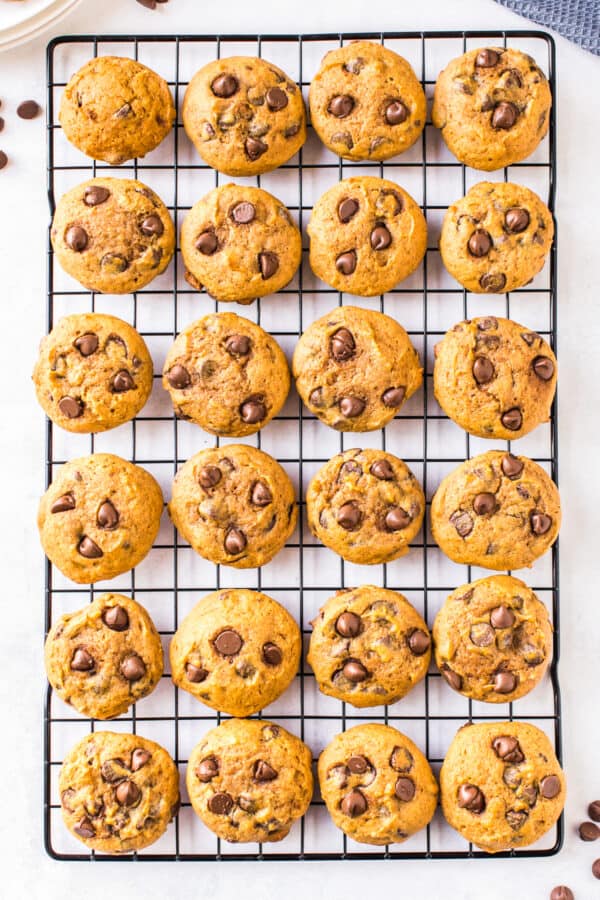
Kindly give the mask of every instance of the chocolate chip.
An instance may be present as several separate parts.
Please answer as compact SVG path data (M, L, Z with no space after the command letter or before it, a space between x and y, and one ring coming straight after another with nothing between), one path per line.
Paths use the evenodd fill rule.
M363 755L355 755L349 758L346 765L352 774L364 774L370 767L369 761Z
M240 334L236 334L227 338L225 345L227 352L232 356L244 356L248 354L250 350L250 339L248 336Z
M488 317L484 317L479 320L477 324L477 328L481 331L496 330L498 327L498 320L494 317L490 316Z
M312 391L309 396L309 403L314 406L321 409L324 405L323 390L320 386Z
M341 506L337 512L336 519L339 525L346 530L351 531L356 530L359 526L361 521L362 515L357 503L354 501L349 501Z
M202 683L208 676L208 671L201 667L190 663L187 663L185 668L187 680L193 683Z
M542 796L546 799L552 799L560 793L561 787L559 778L555 775L549 775L542 779L540 783L540 788Z
M124 769L125 770L129 769L121 758L112 758L102 762L100 769L102 779L109 784L116 784L125 779Z
M385 119L388 124L394 126L403 123L407 118L409 114L409 110L401 100L397 99L387 104L385 111Z
M464 538L468 536L473 529L473 520L469 513L465 511L456 510L450 517L449 520L454 526L459 536Z
M413 655L420 656L424 655L429 650L431 643L430 635L420 629L414 629L408 638L408 646Z
M136 388L136 386L132 376L127 370L123 369L116 373L112 380L111 389L113 393L123 393Z
M487 492L483 492L475 496L473 503L473 509L477 515L486 515L496 511L496 499L494 494Z
M87 357L95 353L99 345L99 340L97 335L93 333L85 333L76 339L73 344L79 351L83 357Z
M480 258L486 256L492 248L493 244L492 238L488 232L482 229L478 229L473 232L468 241L468 250L471 255L477 258Z
M595 860L592 866L592 873L596 879L600 879L600 858ZM573 895L571 895L571 900L573 900ZM565 899L568 900L568 898Z
M486 357L479 356L475 359L472 370L473 376L477 384L485 384L490 382L495 376L495 371L492 362Z
M460 691L462 686L462 677L449 668L447 664L443 664L440 671L442 675L451 688L457 691Z
M108 268L114 273L119 274L125 271L129 266L129 262L122 254L107 253L101 258L100 262L101 266Z
M357 789L353 789L344 796L341 802L341 811L347 816L351 818L355 818L365 813L368 807L367 799L361 791Z
M360 683L367 679L369 674L367 670L360 661L354 659L350 659L343 665L342 672L346 679L352 683Z
M234 656L238 654L242 647L244 642L240 635L234 629L225 629L214 638L213 643L217 652L224 656Z
M263 141L258 138L248 137L245 142L245 149L247 155L251 161L255 161L261 157L268 149L268 145Z
M384 405L390 408L399 408L402 404L404 400L406 392L406 389L403 385L398 387L388 388L382 395L381 399Z
M356 251L350 250L339 255L336 260L336 268L340 274L349 275L355 271L357 263L357 258Z
M52 505L50 511L53 514L73 510L76 506L76 502L73 494L69 492L56 499Z
M164 225L161 219L158 215L154 214L149 216L143 220L140 226L140 229L144 235L150 237L154 236L159 237L164 233Z
M131 654L123 659L120 665L120 671L124 678L131 682L136 682L145 676L146 672L146 666L141 657L136 654Z
M274 642L266 642L262 648L262 658L267 665L273 666L277 666L281 664L283 657L282 651L280 649Z
M523 232L528 226L530 221L530 217L528 211L522 208L515 207L506 211L504 219L506 231L514 234Z
M81 540L78 546L78 552L84 557L90 559L95 559L103 556L103 552L97 544L92 539L85 535Z
M335 625L335 630L341 637L348 638L354 638L360 633L362 626L362 621L360 616L350 611L347 611L338 616Z
M28 100L21 102L17 108L17 115L22 119L29 120L34 118L40 113L40 106L35 100Z
M210 256L217 250L218 244L218 240L214 231L208 230L200 233L195 242L195 248L204 255Z
M219 792L210 797L208 803L208 807L211 812L217 815L227 815L231 810L234 804L233 798L227 792Z
M574 895L572 891L566 886L562 885L560 886L556 886L552 891L550 896L550 900L574 900Z
M112 502L110 500L106 500L99 506L97 513L97 523L99 527L105 530L112 530L117 527L119 520L119 514Z
M484 810L486 805L485 798L481 790L475 785L466 783L459 787L457 800L458 806L476 814L481 814Z
M475 646L482 647L487 647L494 643L495 637L494 632L490 625L483 623L477 623L472 626L470 630L470 640Z
M584 822L578 827L579 835L582 841L589 842L597 840L600 835L600 830L596 824L590 821L591 822Z
M499 671L494 675L493 685L495 692L502 694L507 694L513 692L517 686L518 680L516 676L509 672L503 671Z
M270 252L261 252L258 256L258 260L259 266L263 280L265 280L271 277L278 271L279 265L279 260L277 254Z
M505 476L511 479L517 479L522 473L524 468L524 464L520 459L509 453L502 458L501 464L501 468Z
M233 207L230 213L230 217L238 224L247 224L253 221L255 217L255 208L253 204L247 201L241 201Z
M271 767L265 760L257 760L254 765L253 770L253 776L255 780L260 783L272 781L277 778L278 772Z
M588 814L590 818L595 822L600 822L600 800L597 800L590 803L588 807Z
M355 105L354 99L348 95L337 95L330 100L327 109L329 113L337 118L345 118L351 113Z
M226 98L230 97L238 91L239 85L237 78L230 74L221 74L211 81L211 89L214 95L220 98Z
M93 670L95 666L95 661L88 651L83 648L77 648L74 652L70 664L70 668L75 671L88 672Z
M345 328L339 328L333 335L330 342L330 352L332 357L337 361L345 361L349 359L354 355L355 349L355 342L353 336L349 330Z
M506 284L506 277L504 273L485 273L480 277L479 282L480 285L483 290L492 293L501 293Z
M393 468L387 459L381 459L375 461L370 468L370 473L375 477L381 480L391 480L395 477Z
M265 419L267 412L265 404L259 400L255 399L251 399L246 401L241 405L239 410L241 419L248 424L255 424Z
M118 785L115 791L115 795L117 802L121 805L129 808L135 806L141 798L142 793L139 787L131 780L125 780Z
M505 428L511 431L518 431L522 427L523 421L522 413L520 409L515 407L504 412L501 417L501 421Z
M272 87L266 91L266 96L265 94L267 105L271 111L278 111L284 108L288 105L288 96L280 87Z
M496 129L507 130L513 127L517 120L518 116L518 111L516 107L513 103L502 101L495 106L491 121L492 127Z
M263 481L256 481L253 486L251 492L251 503L255 506L260 507L264 507L270 504L273 500L272 493L268 486Z
M68 247L75 252L81 252L86 249L88 242L88 236L85 230L80 226L72 225L67 230L65 234L65 241Z
M295 123L285 128L283 133L285 138L289 138L295 136L299 132L301 127L299 123Z
M105 609L102 615L102 620L107 627L112 630L118 632L123 632L127 630L129 626L129 615L124 607L116 605Z
M364 401L355 397L348 396L341 398L338 404L341 414L347 418L352 418L362 415L366 405Z
M95 836L96 832L91 820L87 817L83 817L74 827L73 829L80 837L87 838L91 838Z
M393 532L405 529L412 521L411 516L401 506L395 506L388 510L384 518L384 522L386 530Z
M482 68L490 68L496 66L499 60L499 53L495 50L486 48L480 51L477 55L475 61L475 66Z
M175 389L182 390L188 387L191 383L191 378L187 369L182 365L176 364L166 373L167 380L170 386Z
M398 746L394 748L390 757L390 767L396 771L405 773L410 771L414 763L414 759L411 753L406 748Z
M497 756L505 762L517 764L523 762L525 757L521 750L518 740L514 737L509 735L502 735L495 738L491 744Z
M247 540L243 531L235 526L231 526L228 530L225 537L224 546L226 552L232 555L238 555L244 550L247 544Z
M392 241L392 235L386 226L380 223L375 226L370 235L370 243L373 250L376 251L387 249L390 245Z
M552 517L537 510L534 510L530 515L530 522L533 533L537 535L543 535L549 531L552 525Z
M7 164L8 163L8 159L7 154L3 151L0 150L0 170L4 168Z
M547 381L551 380L554 374L554 369L555 369L553 361L549 358L544 356L537 356L532 363L533 370L538 377L543 381Z
M221 471L217 466L211 465L207 465L202 468L198 476L198 481L201 487L205 489L209 489L216 486L220 481L222 477Z
M351 198L344 198L339 204L337 210L338 218L341 223L346 224L355 216L359 209L359 203L355 200Z
M103 203L110 197L110 191L106 188L99 185L94 185L86 188L84 194L83 202L90 207L94 207Z
M507 810L505 817L510 827L515 831L520 829L525 823L529 815L527 811L523 810Z
M213 778L217 776L219 772L219 764L215 757L207 757L202 760L196 768L195 773L197 777L201 782L206 783L210 782Z
M395 787L395 794L397 798L403 802L409 802L414 798L416 791L415 785L412 779L406 776L402 776L397 779Z
M511 609L502 605L492 610L490 616L490 622L495 629L503 629L512 627L515 621L515 614Z
M71 420L79 417L83 414L84 409L84 405L82 401L69 396L65 396L59 401L58 406L61 413Z
M125 103L118 109L114 113L114 117L118 119L126 118L132 114L132 108L129 103Z

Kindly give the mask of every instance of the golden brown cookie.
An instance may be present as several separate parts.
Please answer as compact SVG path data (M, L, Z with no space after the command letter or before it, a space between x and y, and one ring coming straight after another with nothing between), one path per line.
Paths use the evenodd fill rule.
M167 354L163 370L163 386L170 394L177 417L192 421L213 435L244 436L256 432L277 415L285 403L290 387L290 376L286 358L278 343L258 325L233 313L210 314L193 323L180 333Z
M122 714L132 705L154 690L163 672L163 653L160 637L147 611L132 599L119 594L107 593L95 598L92 603L77 611L62 616L51 628L45 644L45 661L48 680L61 699L84 715L98 719L108 719Z
M340 181L327 190L314 205L307 229L310 239L310 265L316 276L337 290L366 297L382 294L392 289L416 269L424 257L427 241L427 225L420 208L406 191L393 182L371 176L357 176Z
M536 559L549 549L558 536L561 519L560 498L555 484L541 466L524 456L518 457L504 451L489 451L464 462L443 479L433 498L431 506L431 526L433 538L447 556L455 562L499 570L530 567Z
M458 731L447 752L440 774L441 802L447 822L466 839L488 853L493 853L525 847L539 839L555 824L564 806L566 789L564 776L548 737L540 729L526 722L509 721L467 724Z
M403 842L430 822L437 806L438 786L427 759L411 740L393 727L382 724L370 723L355 726L335 736L319 757L318 772L322 797L335 824L349 837L358 842L376 845Z
M480 182L472 187L465 196L450 206L445 214L440 237L440 251L445 266L452 276L471 292L496 294L516 290L531 281L543 267L553 241L554 227L552 216L548 208L534 192L525 187L512 183Z
M435 347L434 382L435 397L446 414L466 431L479 437L514 440L527 434L541 423L548 421L556 388L557 366L553 351L544 339L524 326L507 319L489 316L464 321L455 325Z
M208 732L191 753L187 768L186 783L193 809L207 827L224 840L231 842L276 842L286 837L295 821L304 815L309 805L313 790L310 749L298 738L280 726L265 720L249 719L231 719Z
M148 554L158 532L163 506L162 491L152 475L144 469L115 455L104 453L97 453L68 462L61 466L39 504L38 523L42 545L48 558L65 576L78 583L87 584L112 578L133 568Z
M166 269L175 250L175 233L171 217L165 205L153 191L139 181L102 177L89 180L67 191L58 201L51 229L51 239L54 252L62 268L85 287L101 293L122 294L140 290Z
M275 459L254 447L240 444L230 445L202 450L189 459L177 473L173 483L172 498L168 508L172 520L179 532L198 554L213 562L241 568L259 567L269 562L284 545L294 530L298 518L293 486L287 474Z
M449 595L436 617L433 628L436 664L449 685L471 699L494 703L511 702L529 693L541 680L552 658L552 628L546 607L521 580L506 575L494 575L459 587Z
M306 498L308 523L312 533L327 546L348 561L360 564L374 564L388 562L407 554L410 542L415 538L422 524L425 507L425 499L421 487L412 473L403 461L384 451L369 449L351 449L336 455L320 469L310 482Z
M297 85L277 66L261 58L236 56L212 61L199 70L190 81L184 97L182 117L186 133L203 159L212 167L230 176L245 176L258 175L272 170L286 162L299 150L306 140L306 114L301 92Z
M181 251L187 271L186 278L197 289L203 288L217 300L248 303L264 295L277 292L292 279L301 261L301 236L287 208L276 198L260 188L228 184L212 190L194 205L184 219L181 231Z
M411 66L405 59L385 46L368 41L353 41L326 54L317 73L311 82L309 96L311 122L322 142L332 151L342 157L355 160L385 160L403 152L413 145L423 130L426 118L426 101L424 91Z
M179 626L170 645L171 672L174 683L210 707L233 716L249 716L269 705L285 691L298 671L302 642L298 625L284 607L263 593L244 589L219 590L207 595L196 605Z
M298 392L306 406L324 423L338 430L364 432L384 427L396 414L405 401L419 388L422 382L422 368L417 354L404 328L392 318L379 312L351 306L340 306L310 325L301 337L295 349L292 366Z
M120 318L98 313L84 313L66 316L57 323L48 336L43 339L33 375L38 401L48 416L60 427L72 432L83 433L104 431L122 424L136 416L145 404L152 390L153 378L153 365L146 343L134 328Z
M408 693L427 674L431 653L431 639L426 623L404 596L394 591L370 585L364 585L356 588L340 590L324 604L314 621L307 660L313 670L320 690L324 693L358 707L368 707L394 703Z
M548 130L552 99L548 82L544 74L530 56L516 49L495 47L471 50L451 61L438 77L435 88L432 116L433 124L440 129L445 142L452 153L463 163L476 169L493 171L520 161L531 155Z
M143 849L158 840L178 811L180 802L178 769L167 751L155 742L133 734L100 731L88 735L78 742L65 757L59 776L59 787L63 819L70 832L90 848L106 853L125 853Z
M127 160L142 157L159 145L172 128L176 115L172 96L166 81L155 72L136 60L112 56L104 56L89 60L70 79L62 95L59 120L67 139L86 155L113 165L119 165Z

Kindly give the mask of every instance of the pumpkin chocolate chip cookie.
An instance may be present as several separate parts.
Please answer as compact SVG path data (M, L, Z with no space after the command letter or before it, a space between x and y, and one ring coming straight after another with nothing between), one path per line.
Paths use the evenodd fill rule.
M403 697L426 675L431 655L431 639L426 623L410 603L398 592L368 585L356 588L340 590L326 602L313 622L313 628L307 660L314 672L320 691L357 707L367 707L393 703Z
M444 478L434 496L431 505L431 526L433 538L447 556L455 562L498 570L528 568L540 556L547 551L558 537L561 519L560 498L555 484L541 466L524 456L518 457L503 451L489 451L466 461Z
M516 49L498 47L474 49L451 61L438 77L435 89L432 113L433 124L440 129L445 142L450 150L462 163L480 170L493 171L520 161L531 155L547 132L552 99L549 84L544 74L530 56Z
M133 568L148 554L158 532L163 506L162 491L152 475L143 468L112 454L98 453L71 461L61 466L40 502L38 513L38 526L43 549L50 560L65 576L78 583L87 584L112 578Z
M301 261L301 236L287 208L276 198L262 189L232 184L228 184L214 189L195 204L185 217L181 231L181 251L187 271L186 278L192 286L198 289L205 288L216 300L249 303L257 298L280 290L292 279Z
M469 433L480 437L514 440L527 434L541 423L548 421L556 388L557 364L553 351L544 339L524 326L507 319L490 316L463 321L455 325L435 347L434 382L435 397L446 414Z
M392 318L379 312L342 305L311 324L301 337L295 349L292 366L298 392L306 406L324 423L341 431L368 431L384 427L396 414L405 401L419 388L422 382L422 370L418 356L404 328Z
M510 721L464 725L457 733L448 750L440 773L441 801L444 814L449 824L467 840L486 852L491 853L526 847L540 838L555 824L565 804L566 787L564 776L549 739L540 729L526 722Z
M179 809L179 775L176 765L165 749L155 742L133 734L100 731L88 735L76 744L65 757L59 774L59 788L63 819L70 832L90 848L106 853L118 854L136 851L148 846L160 838Z
M452 276L471 292L496 294L516 290L531 281L542 269L552 244L554 233L553 219L549 209L534 192L525 187L512 183L481 182L473 186L465 196L450 206L445 214L440 237L440 251L445 266Z
M46 671L50 684L60 697L84 715L98 719L108 719L122 714L133 704L154 690L163 672L163 655L160 637L147 611L132 599L119 594L107 593L95 598L91 604L75 612L64 615L54 624L48 635L45 646Z
M315 275L338 291L367 297L382 294L392 289L416 269L424 257L427 240L427 228L425 219L418 205L406 191L393 182L371 176L359 176L343 180L329 188L314 205L307 229L310 239L310 265Z
M370 449L351 449L333 457L317 473L310 482L306 498L308 523L312 533L331 549L348 561L360 564L374 564L392 561L408 553L410 543L420 530L425 508L425 499L421 487L412 473L403 461L383 451Z
M298 738L280 726L265 720L249 719L231 719L208 732L191 753L187 768L186 783L193 809L207 827L221 838L230 842L276 842L286 837L295 821L304 815L309 805L313 790L310 749Z
M174 479L169 513L177 529L199 555L214 562L241 568L259 567L269 562L282 548L293 532L297 519L297 508L292 484L286 472L272 457L252 446L234 444L200 451L186 462Z
M552 629L546 607L521 580L505 575L494 575L459 587L449 595L435 619L433 630L436 664L449 685L472 699L493 703L510 702L528 694L541 680L550 662L552 654Z
M287 361L278 343L258 325L233 313L208 314L181 332L168 352L163 371L163 385L170 393L176 416L192 421L213 434L239 437L254 433L268 423L282 408L289 392L290 379Z
M59 119L67 139L86 155L114 166L130 159L144 156L159 145L172 128L176 115L172 96L166 81L156 73L136 60L112 56L104 56L89 60L70 79L62 95Z
M309 99L312 124L323 143L332 151L342 157L355 160L385 160L403 152L413 145L423 131L426 117L426 101L423 89L409 63L389 48L369 41L355 41L326 54L310 86Z
M104 177L93 179L70 189L58 202L51 227L51 240L56 257L64 270L89 290L105 293L122 294L140 290L166 269L173 255L175 244L174 226L166 206L152 190L139 181Z
M393 727L382 724L370 723L355 726L336 736L321 753L318 764L318 774L322 796L335 825L353 840L366 844L381 845L402 842L426 826L432 820L437 804L438 786L427 759L411 740Z
M191 80L184 97L182 117L186 133L203 159L212 167L230 176L245 176L258 175L272 170L286 162L299 150L306 140L306 115L301 90L281 69L266 60L253 57L230 57L212 61L197 72Z
M152 389L153 377L153 364L145 342L133 327L119 318L99 313L71 314L60 320L41 344L39 357L32 374L39 403L52 421L66 430L79 433L100 432L120 425L136 416L146 402Z

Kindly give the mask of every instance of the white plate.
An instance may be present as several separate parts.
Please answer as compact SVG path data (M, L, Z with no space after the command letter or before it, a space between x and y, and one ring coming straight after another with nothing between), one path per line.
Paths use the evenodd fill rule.
M74 8L82 0L0 0L0 50L5 50L38 36Z

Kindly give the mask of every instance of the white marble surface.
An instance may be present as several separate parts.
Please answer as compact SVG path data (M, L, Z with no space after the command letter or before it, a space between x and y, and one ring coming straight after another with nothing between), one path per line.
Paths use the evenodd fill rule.
M589 800L600 795L597 748L600 737L596 681L598 657L597 537L600 505L598 384L600 380L597 213L600 196L597 143L600 120L600 61L558 38L558 122L560 270L559 274L561 487L564 504L564 525L561 538L562 634L561 680L563 688L565 761L569 782L566 843L559 857L536 861L337 863L90 865L57 863L46 858L42 846L42 708L44 685L42 664L43 574L34 521L37 498L43 486L43 421L30 388L30 371L38 340L45 329L45 260L47 209L45 190L45 141L43 121L17 122L14 108L24 98L44 99L46 37L0 56L0 93L6 126L0 140L12 163L0 175L1 350L3 381L0 450L3 475L0 506L0 546L2 550L2 625L0 632L2 738L0 744L3 801L0 822L1 895L8 898L152 898L201 896L205 900L240 896L265 900L281 896L332 900L374 892L408 898L456 898L490 900L516 896L544 900L555 883L569 884L579 900L600 897L600 885L589 872L600 847L581 843L574 832ZM301 4L230 0L228 4L173 0L153 14L131 0L87 0L58 26L60 33L141 31L189 32L298 31L526 27L526 23L488 0L422 0L417 4L395 4L381 0L306 0Z

